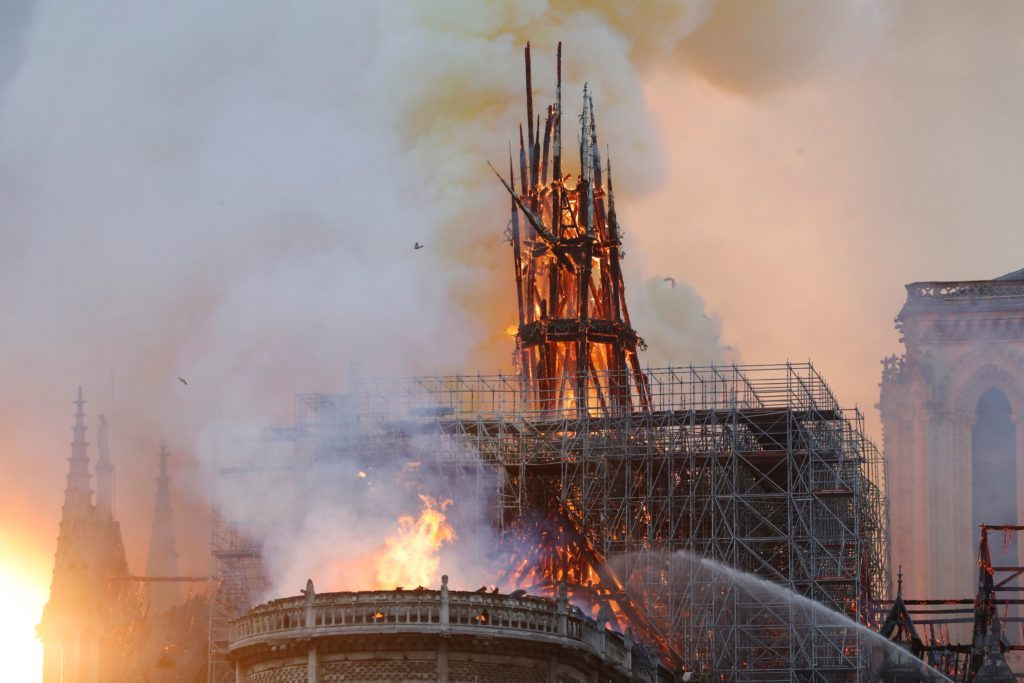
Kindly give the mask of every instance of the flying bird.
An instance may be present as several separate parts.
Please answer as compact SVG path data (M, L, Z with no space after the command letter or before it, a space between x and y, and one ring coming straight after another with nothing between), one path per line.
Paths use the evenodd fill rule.
M188 385L188 382L183 378L179 376L179 377L176 378L184 385Z
M664 280L665 282L669 283L670 287L674 289L676 286L676 282L675 278L671 277L665 277Z
M418 241L414 243L414 250L422 249L424 245L421 245Z

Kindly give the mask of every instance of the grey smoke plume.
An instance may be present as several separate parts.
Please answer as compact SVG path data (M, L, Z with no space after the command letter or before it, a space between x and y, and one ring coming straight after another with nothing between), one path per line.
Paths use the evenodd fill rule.
M25 47L24 43L30 26L34 7L32 0L5 0L0 5L0 104L2 104L3 91L9 81L15 77L23 57Z
M467 590L492 581L496 573L490 557L498 539L490 524L497 474L485 465L469 480L458 475L479 459L476 452L440 433L421 433L404 440L395 439L373 453L345 447L374 430L365 421L360 425L351 397L339 403L339 411L324 415L320 431L339 429L340 442L330 442L330 449L305 441L296 447L263 431L217 430L220 443L206 443L205 454L217 453L217 463L230 467L239 463L260 463L259 467L222 474L215 480L216 503L227 519L243 521L242 531L263 545L263 557L268 581L266 598L292 593L310 577L320 591L408 588L439 585L442 572L450 576L452 585ZM424 534L399 532L419 519L428 505L443 514L443 526L451 531L450 537L437 545L423 546ZM397 562L387 553L389 539L410 553ZM437 469L439 464L456 457L462 469ZM410 419L405 404L387 420ZM431 406L412 407L412 414L431 410ZM328 453L309 459L319 447ZM383 394L374 400L389 400Z
M146 522L128 511L148 510L155 447L162 434L176 454L193 450L197 438L224 420L263 424L288 416L293 392L342 389L350 360L387 374L508 369L511 342L503 332L514 316L510 256L502 244L506 201L483 162L503 160L522 112L521 48L532 39L540 102L552 98L554 44L565 40L566 111L577 109L578 86L588 79L596 98L599 134L616 162L616 187L625 198L656 190L667 161L645 105L642 77L654 71L689 63L713 79L726 72L721 51L683 47L713 29L731 2L398 3L258 2L121 3L104 0L73 4L39 1L22 63L0 100L0 301L6 353L0 358L0 447L22 472L26 462L44 463L3 483L4 519L40 518L39 531L51 534L58 503L71 392L81 382L97 408L113 413L122 515L134 566L143 557ZM645 261L634 254L628 262L638 327L672 361L713 360L723 354L715 320L706 321L700 299L682 286L671 304L640 283ZM198 471L177 471L179 518L183 529L202 516L206 486ZM777 47L820 25L780 21L767 24ZM778 60L779 71L758 74L767 86L805 75L788 60ZM204 566L204 538L183 546L183 568ZM811 11L815 2L764 2L764 11ZM805 40L798 65L837 41ZM863 24L831 28L857 47ZM638 233L672 229L663 225L631 225L624 211L624 222Z

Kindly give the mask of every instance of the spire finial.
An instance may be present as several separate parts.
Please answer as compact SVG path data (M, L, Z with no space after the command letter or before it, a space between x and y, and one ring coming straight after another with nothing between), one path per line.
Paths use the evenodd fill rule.
M902 584L903 578L902 565L900 564L898 568L898 587L897 593L900 597L902 593Z
M76 407L76 411L75 415L76 419L76 427L80 426L84 427L84 407L85 401L83 397L83 390L81 386L79 386L77 392L77 397L74 403Z
M161 437L158 458L158 471L160 479L168 479L167 466L167 461L169 454L165 440Z
M72 430L74 437L71 443L71 456L68 460L69 464L65 497L65 514L77 513L88 509L92 504L92 492L90 486L89 460L87 451L86 432L83 391L79 385L76 399L74 403L76 407L75 420Z

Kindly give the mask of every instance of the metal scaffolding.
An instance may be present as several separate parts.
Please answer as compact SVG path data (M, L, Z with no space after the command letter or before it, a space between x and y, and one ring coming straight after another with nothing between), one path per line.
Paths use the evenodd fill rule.
M841 409L824 381L811 364L651 369L644 373L650 392L650 409L626 411L616 408L538 405L519 376L458 376L381 379L355 378L350 394L299 396L296 425L271 431L266 442L221 471L228 478L269 466L285 470L318 461L358 462L370 466L414 453L424 466L444 471L453 491L476 490L491 501L494 525L508 538L523 538L538 517L568 521L575 548L587 551L571 555L564 535L561 560L536 567L550 583L569 580L595 596L625 596L640 619L625 619L683 666L738 681L822 679L864 671L864 652L849 630L801 613L785 595L743 592L712 573L691 571L672 558L682 550L693 558L708 558L764 578L862 622L872 601L888 597L889 549L882 459L865 434L861 414ZM214 536L214 586L237 593L244 582L237 561L216 554L233 545ZM245 604L233 596L214 600L214 621L232 612L226 603Z
M238 449L220 471L228 481L254 480L252 472L337 463L365 468L413 462L425 472L440 472L456 500L468 495L485 502L511 556L501 583L551 591L558 584L655 645L670 663L735 681L847 679L867 670L862 637L842 623L799 608L785 591L745 591L716 571L692 571L691 564L707 558L765 579L859 621L866 620L872 600L888 598L889 539L882 459L865 434L861 413L842 409L812 364L642 369L636 352L645 345L630 324L620 264L621 233L615 213L610 167L602 167L592 101L586 88L579 130L579 175L574 178L562 168L561 50L559 46L555 100L542 119L533 109L530 51L525 52L527 107L526 137L520 134L519 193L512 158L504 184L510 195L509 240L513 251L519 318L516 340L517 375L353 379L350 394L299 396L295 425L271 430L264 442ZM217 552L234 552L229 536L214 530L214 587L232 593L214 603L210 639L226 634L227 620L254 599L241 588L247 565ZM223 663L211 650L211 671ZM229 521L245 530L246 519ZM272 493L250 498L273 501Z

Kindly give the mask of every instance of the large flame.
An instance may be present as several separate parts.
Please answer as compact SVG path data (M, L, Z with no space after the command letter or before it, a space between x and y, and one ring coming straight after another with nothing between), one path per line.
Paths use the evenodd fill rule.
M385 589L431 585L437 582L437 574L440 564L440 550L443 545L456 539L456 534L443 513L453 502L449 499L438 501L426 495L419 495L424 506L418 518L399 516L397 534L384 540L383 547L375 559L377 587Z

